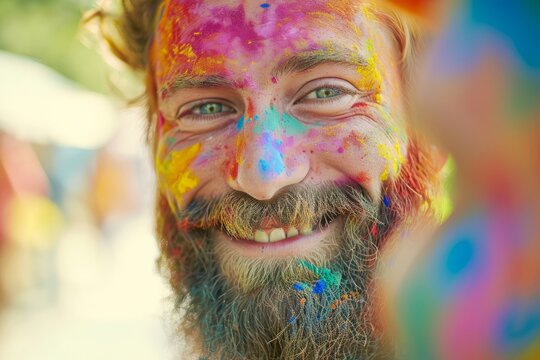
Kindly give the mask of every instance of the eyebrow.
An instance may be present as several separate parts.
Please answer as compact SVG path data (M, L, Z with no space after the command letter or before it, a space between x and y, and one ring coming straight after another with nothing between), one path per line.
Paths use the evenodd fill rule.
M340 47L335 47L329 50L310 50L297 53L278 63L272 70L270 75L274 77L281 77L295 73L303 72L314 68L322 64L329 63L342 64L347 66L362 67L367 67L367 60L351 49ZM237 82L221 75L197 75L181 74L168 84L160 92L162 100L171 96L178 91L183 89L206 88L234 87Z
M184 89L202 88L221 87L230 87L234 86L234 82L226 77L219 75L206 75L202 76L198 75L188 75L184 74L178 76L172 81L168 85L164 86L160 92L162 100L171 96L178 91Z
M362 57L356 52L350 49L341 47L337 47L330 50L314 50L301 52L291 56L277 64L272 72L272 76L280 77L294 73L303 72L325 63L334 63L357 67L366 67L367 63L366 59Z

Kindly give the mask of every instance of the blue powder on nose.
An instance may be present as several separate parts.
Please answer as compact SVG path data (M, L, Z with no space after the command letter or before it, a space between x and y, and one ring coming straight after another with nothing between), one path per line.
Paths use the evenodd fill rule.
M262 159L259 160L258 165L259 170L263 176L267 179L271 178L275 176L279 175L284 172L285 168L284 155L281 151L282 141L273 138L271 133L265 132L262 136L261 143L263 150Z
M259 6L262 8L266 9L270 7L270 4L268 3L263 3Z

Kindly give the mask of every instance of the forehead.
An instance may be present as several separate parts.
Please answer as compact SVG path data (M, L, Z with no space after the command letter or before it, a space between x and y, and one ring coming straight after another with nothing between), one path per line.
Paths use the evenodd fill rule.
M366 1L341 0L275 1L267 3L263 1L237 1L165 0L159 12L159 18L152 49L152 62L157 85L163 86L176 75L202 75L215 74L232 77L239 72L247 73L258 65L262 68L267 68L271 63L300 51L312 51L323 50L327 52L341 42L353 52L358 40L364 38L375 23L369 21L369 11Z

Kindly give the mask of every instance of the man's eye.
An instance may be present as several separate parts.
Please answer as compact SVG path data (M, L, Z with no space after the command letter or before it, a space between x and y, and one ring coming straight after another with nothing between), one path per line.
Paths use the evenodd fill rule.
M323 87L315 90L311 92L305 96L305 99L324 99L336 97L343 94L343 90L342 92L341 89L337 88L327 87Z
M211 115L223 113L231 113L235 111L230 107L221 103L215 102L203 103L205 104L198 105L192 108L191 113L197 115Z

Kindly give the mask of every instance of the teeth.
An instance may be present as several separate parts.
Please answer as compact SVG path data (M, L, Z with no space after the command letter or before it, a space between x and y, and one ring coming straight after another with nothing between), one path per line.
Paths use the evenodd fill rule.
M254 239L256 242L265 243L269 242L269 238L268 235L265 231L261 230L258 230L255 232Z
M280 228L275 228L277 229L272 230L269 237L269 241L272 242L276 242L282 240L286 238L286 235L284 229Z
M303 235L308 235L312 234L313 231L312 230L311 226L307 225L305 226L300 229L300 233Z
M293 226L294 227L290 227L287 232L287 236L288 238L293 237L298 235L299 233L297 228Z
M287 232L282 228L277 228L269 229L265 230L261 229L256 230L254 234L248 238L260 243L277 242L289 238L294 237L300 234L305 235L309 235L313 233L312 227L306 225L299 230L296 227L292 226L288 228Z

